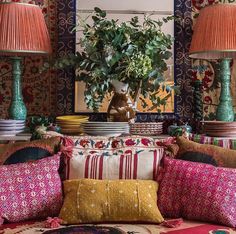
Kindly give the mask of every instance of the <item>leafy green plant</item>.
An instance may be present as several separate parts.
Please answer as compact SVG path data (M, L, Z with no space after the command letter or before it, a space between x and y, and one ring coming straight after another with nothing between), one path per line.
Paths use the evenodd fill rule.
M128 22L123 22L119 23L118 20L110 19L106 19L106 12L96 7L92 16L93 23L88 25L87 20L80 20L78 25L83 31L83 35L79 42L81 50L72 55L68 58L64 58L57 61L56 67L61 68L71 65L75 67L78 71L77 80L85 82L86 86L85 91L85 102L90 109L97 111L106 95L112 91L111 80L117 79L129 85L129 94L134 99L140 98L143 106L148 106L144 98L149 98L153 105L151 109L158 109L161 105L165 105L166 101L171 95L171 91L176 88L172 86L166 86L165 83L164 73L167 69L167 60L172 56L171 49L173 38L169 35L164 33L161 28L163 24L170 20L174 20L172 16L167 17L157 21L148 16L144 15L144 23L140 23L138 17L134 17ZM167 90L167 95L163 98L158 97L158 93L163 90ZM141 92L142 96L139 95Z

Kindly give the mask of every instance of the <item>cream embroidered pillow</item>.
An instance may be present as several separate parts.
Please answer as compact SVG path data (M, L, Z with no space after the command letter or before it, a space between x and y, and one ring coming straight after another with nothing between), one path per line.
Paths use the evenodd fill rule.
M83 179L71 180L64 181L64 190L65 196L64 203L59 216L63 220L65 224L90 223L113 221L118 222L123 221L127 222L132 221L155 223L160 223L164 220L157 206L157 192L158 186L157 182L149 180L105 180Z

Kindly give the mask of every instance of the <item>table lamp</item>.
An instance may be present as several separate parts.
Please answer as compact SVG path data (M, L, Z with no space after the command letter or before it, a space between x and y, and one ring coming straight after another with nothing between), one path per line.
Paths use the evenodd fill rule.
M26 56L46 54L51 53L50 37L47 29L43 14L39 6L32 4L21 3L11 2L0 2L0 55L5 56L10 56L12 63L13 76L12 91L12 96L11 103L9 109L9 118L19 120L25 120L27 115L26 107L23 101L22 95L21 84L21 65L22 57Z
M219 60L220 73L219 76L221 85L221 89L219 101L219 104L216 111L216 120L223 121L234 121L234 112L230 90L230 63L232 58L236 58L236 5L232 4L218 4L214 5L208 6L201 10L195 25L189 53L191 58L202 59L210 59Z

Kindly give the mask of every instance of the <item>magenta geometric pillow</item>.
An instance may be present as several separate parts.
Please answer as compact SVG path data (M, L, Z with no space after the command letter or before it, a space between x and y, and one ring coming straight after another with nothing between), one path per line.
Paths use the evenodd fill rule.
M234 227L236 227L236 169L216 167L201 163L191 162L180 160L172 159L165 157L163 168L159 175L158 206L161 212L164 217L175 218L182 217L187 219L212 222Z
M16 222L24 220L32 219L45 218L49 216L57 216L60 210L62 203L62 196L61 181L58 172L60 161L60 155L58 154L50 157L31 162L0 166L0 217L10 222Z

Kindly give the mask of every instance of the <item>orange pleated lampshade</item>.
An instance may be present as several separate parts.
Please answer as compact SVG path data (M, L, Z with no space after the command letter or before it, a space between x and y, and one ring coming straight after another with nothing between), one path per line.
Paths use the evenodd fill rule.
M194 27L194 31L190 48L190 57L200 59L211 59L232 58L236 58L236 4L217 4L206 7L201 10Z
M31 4L20 3L12 2L10 3L4 2L0 4L0 54L5 55L11 55L22 56L32 54L44 54L51 53L51 48L50 39L46 24L41 10L39 6Z

